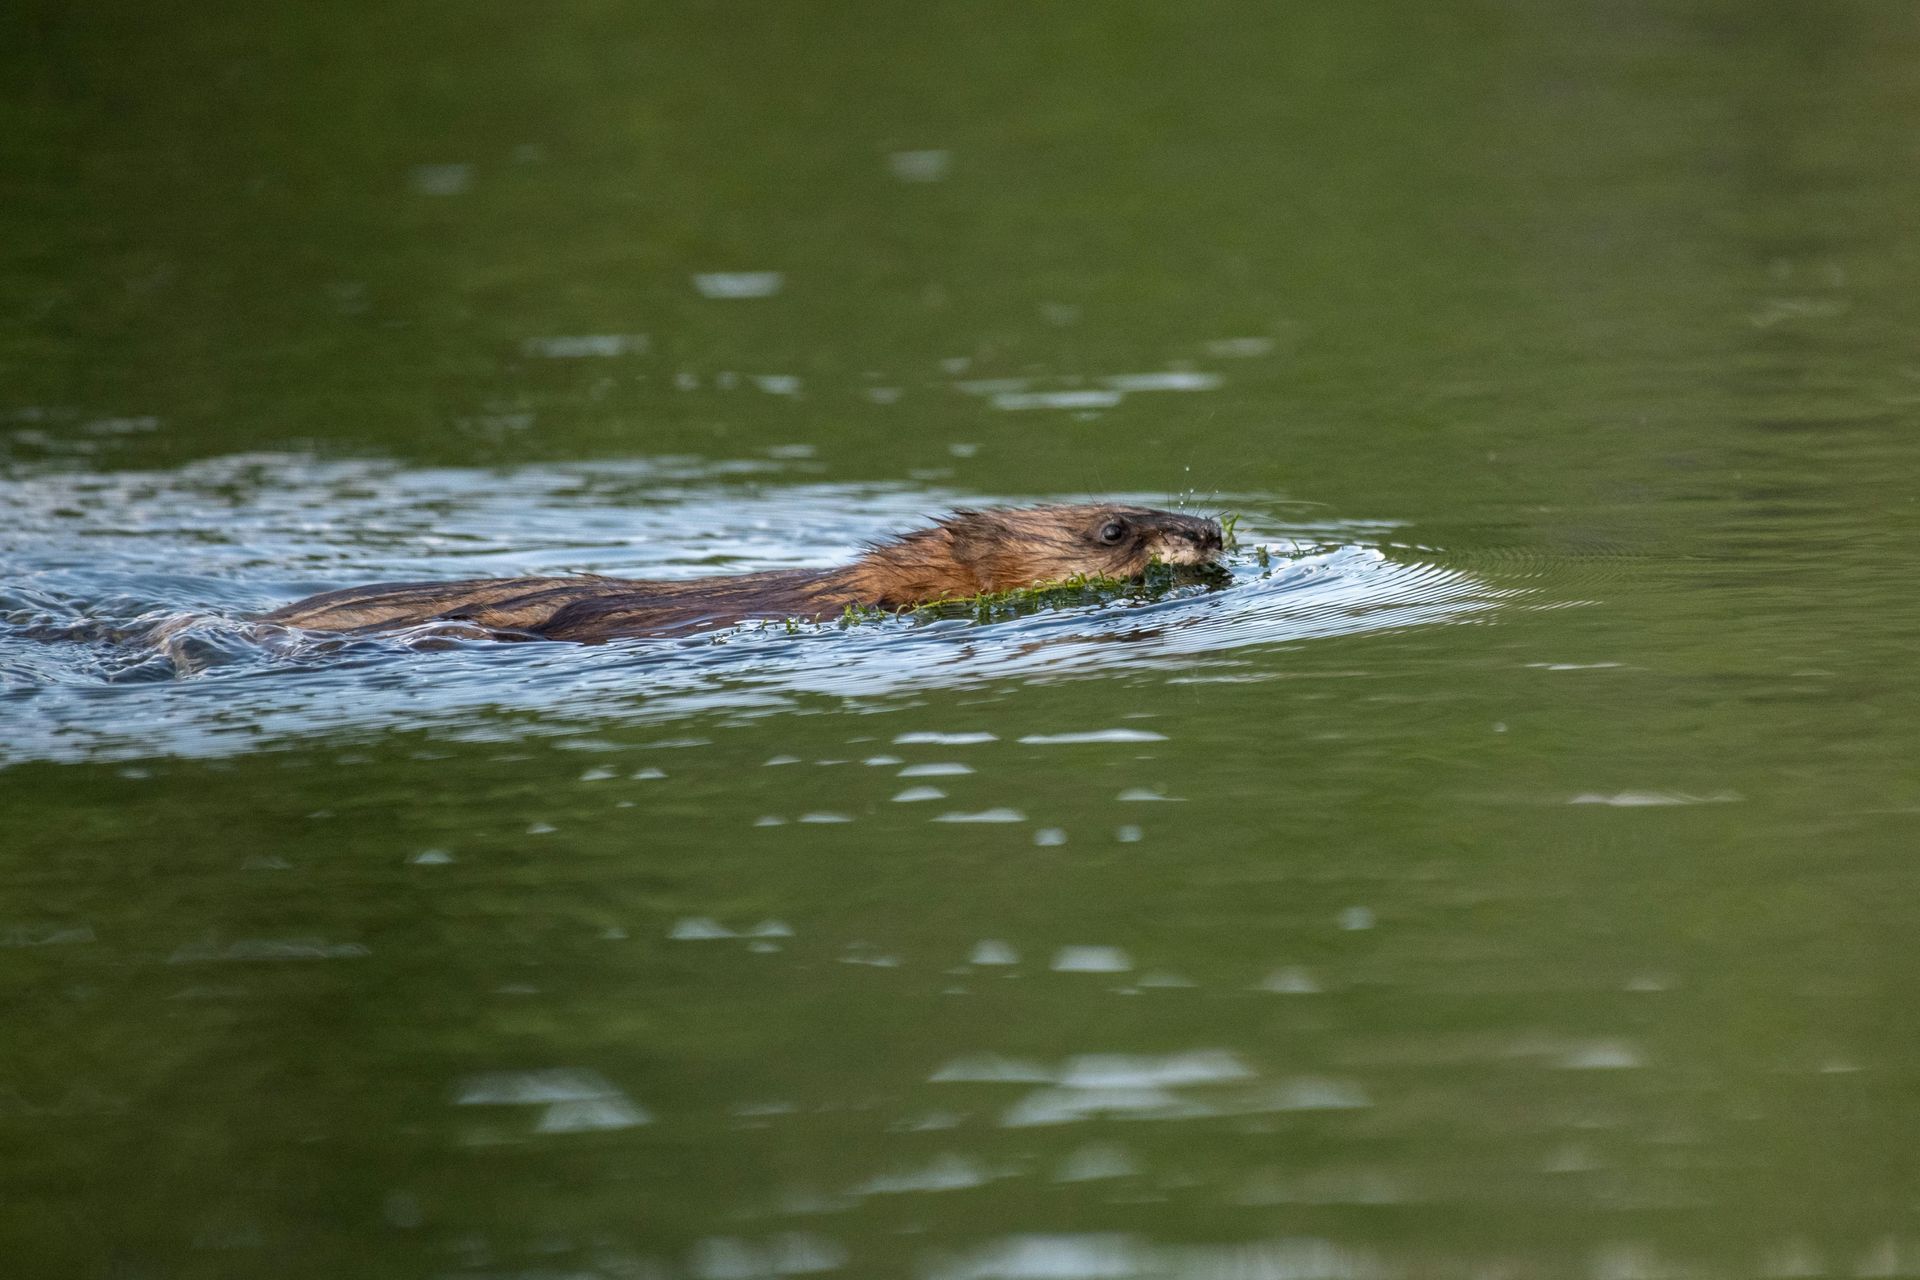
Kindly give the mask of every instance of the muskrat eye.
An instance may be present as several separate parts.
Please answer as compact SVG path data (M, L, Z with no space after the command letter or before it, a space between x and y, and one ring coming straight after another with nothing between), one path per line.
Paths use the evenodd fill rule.
M1121 521L1113 520L1105 524L1098 533L1098 538L1101 543L1108 545L1113 545L1119 543L1125 535L1125 526Z

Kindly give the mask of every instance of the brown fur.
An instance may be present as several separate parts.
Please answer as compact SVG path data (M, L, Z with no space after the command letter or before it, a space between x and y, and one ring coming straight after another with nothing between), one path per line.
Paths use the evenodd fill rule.
M1019 589L1079 577L1137 579L1153 560L1179 565L1209 562L1222 552L1221 528L1212 520L1138 507L1094 504L957 512L933 526L872 547L851 565L829 570L787 570L677 581L655 581L579 576L381 584L322 593L266 614L263 621L311 630L366 633L440 622L471 624L491 633L591 642L629 636L665 634L756 619L820 619L852 606L896 610L941 600Z

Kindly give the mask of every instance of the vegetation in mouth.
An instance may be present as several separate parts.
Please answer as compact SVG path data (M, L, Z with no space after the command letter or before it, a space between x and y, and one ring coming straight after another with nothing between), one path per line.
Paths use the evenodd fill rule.
M978 623L998 622L1054 610L1103 606L1123 601L1140 602L1158 600L1182 588L1199 587L1215 591L1232 583L1230 571L1216 563L1173 566L1156 560L1137 579L1083 575L1011 590L937 600L896 612L867 606L848 606L835 622L842 628L900 618L922 621L969 620ZM785 623L787 631L797 631L805 622L795 619Z
M1237 525L1240 517L1235 513L1228 512L1218 517L1218 521L1221 531L1222 550L1230 552L1238 548Z

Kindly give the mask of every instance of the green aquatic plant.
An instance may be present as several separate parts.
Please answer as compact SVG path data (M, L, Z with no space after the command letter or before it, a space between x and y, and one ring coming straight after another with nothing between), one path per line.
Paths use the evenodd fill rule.
M906 610L907 615L926 619L969 618L982 623L1024 616L1044 610L1102 605L1121 600L1150 600L1160 598L1176 588L1189 585L1224 586L1231 578L1225 569L1215 565L1173 566L1156 560L1149 563L1144 574L1138 579L1081 576L1009 591L945 599Z
M965 597L953 597L918 606L906 613L928 619L970 617L979 623L1015 617L1051 608L1072 607L1104 603L1125 593L1136 584L1125 579L1083 576L1002 592L988 592Z
M882 620L894 616L888 611L873 605L859 604L848 604L838 620L839 626L844 629L866 622Z
M1230 552L1237 549L1238 545L1237 533L1237 525L1240 518L1237 513L1224 513L1218 517L1218 523L1221 529L1223 549Z
M986 592L968 596L953 596L896 611L865 604L848 604L839 615L817 620L790 617L772 625L783 626L789 636L805 629L831 626L843 630L864 625L895 620L929 621L963 619L984 623L1012 619L1047 610L1104 605L1120 600L1155 600L1180 587L1203 586L1216 589L1231 582L1231 574L1220 565L1174 566L1154 559L1140 578L1128 579L1084 575L1002 592Z

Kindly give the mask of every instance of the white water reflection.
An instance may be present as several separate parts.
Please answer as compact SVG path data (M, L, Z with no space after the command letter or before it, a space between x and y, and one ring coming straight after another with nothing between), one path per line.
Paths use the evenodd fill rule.
M417 193L435 196L448 196L462 194L472 185L473 165L465 163L439 163L415 166L408 175L409 186Z
M966 394L985 398L992 408L1004 411L1045 410L1096 410L1114 407L1132 393L1216 391L1225 380L1217 373L1184 369L1173 369L1099 376L1090 387L1082 377L1054 378L1014 377L962 379L953 382L954 388ZM1056 318L1055 323L1072 323L1078 315Z
M888 155L889 167L894 177L902 182L919 183L938 182L947 176L951 163L951 152L942 149L899 150Z
M1114 375L1102 378L1101 382L1111 389L1122 392L1170 391L1189 392L1217 390L1224 381L1219 374L1186 370L1168 370L1143 373Z
M847 1264L847 1250L836 1241L808 1233L786 1233L761 1241L730 1237L707 1237L695 1243L687 1259L687 1272L696 1280L764 1280L768 1277L816 1274L838 1270ZM655 1269L642 1269L638 1274L650 1275L659 1274Z
M548 1106L535 1127L535 1132L548 1134L599 1131L631 1128L650 1122L650 1117L625 1099L616 1097L556 1103Z
M784 284L784 273L775 271L697 273L693 278L696 290L704 297L712 299L747 299L773 296L781 290Z
M1347 1079L1305 1075L1263 1080L1253 1066L1230 1050L1199 1050L1161 1055L1080 1054L1052 1067L1033 1061L979 1053L948 1062L933 1073L929 1081L938 1084L1036 1085L1000 1112L1000 1126L1017 1129L1058 1126L1097 1119L1138 1121L1194 1120L1301 1112L1361 1111L1374 1105L1370 1094L1360 1083Z
M552 359L612 358L632 354L642 354L650 349L650 339L645 334L621 334L617 333L528 338L522 345L523 354Z
M1578 1070L1615 1070L1639 1068L1644 1065L1643 1055L1634 1045L1621 1041L1595 1041L1571 1046L1555 1064L1563 1069Z
M933 819L934 822L965 824L999 824L1024 822L1026 819L1023 813L1017 810L1002 807L981 811L944 813Z
M1310 971L1298 966L1290 966L1273 971L1260 984L1261 990L1282 994L1297 995L1321 994L1323 987Z
M1012 1171L991 1166L962 1155L947 1153L920 1167L898 1170L875 1176L850 1189L850 1195L861 1196L952 1191L977 1187L997 1178L1010 1176Z
M922 1272L925 1280L1129 1280L1134 1277L1163 1277L1169 1280L1382 1280L1389 1276L1426 1273L1391 1266L1372 1252L1310 1237L1213 1245L1160 1245L1117 1232L1113 1234L1026 1234L1001 1237L959 1253L941 1256Z
M1204 344L1205 353L1214 358L1241 359L1258 358L1272 353L1275 344L1272 339L1262 336L1251 336L1213 340Z
M1058 1087L1037 1090L1014 1104L1002 1115L1001 1124L1009 1128L1061 1125L1101 1117L1125 1119L1186 1120L1218 1115L1214 1107L1158 1087L1078 1088Z
M1084 1182L1135 1176L1141 1172L1140 1167L1123 1147L1112 1144L1090 1144L1075 1149L1066 1156L1053 1175L1053 1181L1064 1183Z
M734 938L740 935L708 917L690 917L676 921L668 935L671 940L690 941L721 940Z
M1621 808L1672 807L1716 803L1735 803L1743 798L1735 792L1726 791L1703 795L1680 793L1641 791L1628 791L1616 793L1582 793L1571 798L1566 802L1571 805L1598 805Z
M990 402L994 408L1006 411L1017 411L1039 409L1058 409L1083 410L1109 408L1118 404L1124 396L1123 391L1108 389L1072 389L1040 392L1008 392L993 396Z
M1097 973L1116 973L1130 971L1134 965L1128 953L1119 947L1102 945L1073 945L1062 947L1056 952L1049 967L1058 972Z
M628 1129L652 1123L652 1116L597 1072L574 1068L556 1068L521 1072L487 1072L468 1077L458 1087L454 1101L459 1106L538 1107L543 1110L533 1129L538 1134L568 1134Z
M1086 1088L1168 1087L1236 1081L1252 1078L1256 1073L1236 1055L1223 1049L1174 1054L1157 1057L1113 1054L1080 1055L1068 1060L1059 1077L1061 1084Z
M542 1070L486 1072L467 1077L459 1085L455 1099L456 1105L519 1106L598 1101L622 1098L620 1091L598 1072L580 1068L551 1068Z
M1007 943L997 940L983 940L976 944L969 956L968 963L979 966L1005 966L1018 964L1020 959L1018 951Z
M929 1078L931 1083L1029 1083L1050 1082L1055 1079L1055 1072L1033 1061L1005 1058L989 1052L953 1060L936 1070Z
M0 561L11 571L0 591L0 697L7 705L0 760L230 755L302 735L428 728L454 740L503 742L721 710L737 722L781 713L822 697L876 708L924 689L1043 682L1129 672L1188 681L1235 660L1234 651L1467 619L1497 607L1504 593L1438 565L1399 562L1353 539L1369 526L1277 524L1261 558L1236 561L1227 587L1052 610L983 625L966 618L893 620L856 626L746 627L710 635L592 646L434 641L444 652L415 653L403 638L318 637L273 651L257 642L244 617L309 592L362 581L588 571L643 578L843 563L868 539L916 526L931 512L997 498L907 487L788 484L743 491L736 477L808 464L776 461L706 463L682 458L489 472L249 454L148 473L24 469L0 480ZM182 614L194 619L165 653L100 640L100 634ZM1032 745L1149 743L1149 730L1074 727L1029 737ZM956 727L897 733L894 745L958 747L997 741L992 730ZM1017 814L958 810L951 819L1018 821ZM952 763L926 762L904 776L958 772ZM1243 534L1260 511L1241 503ZM848 815L821 811L801 821L845 820Z

